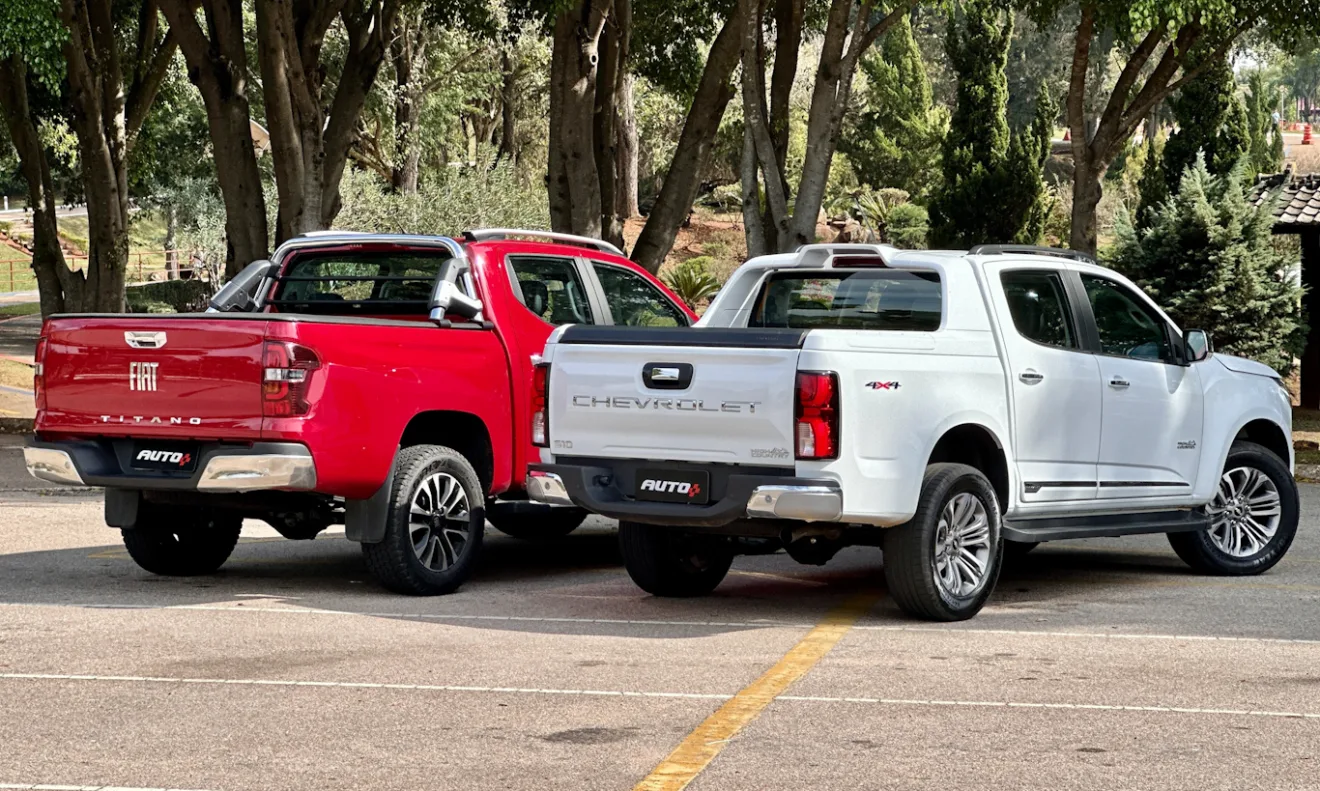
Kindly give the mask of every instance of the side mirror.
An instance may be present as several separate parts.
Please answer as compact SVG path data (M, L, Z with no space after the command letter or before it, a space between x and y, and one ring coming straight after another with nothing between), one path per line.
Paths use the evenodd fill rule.
M241 312L251 310L255 305L256 291L261 281L267 277L275 265L270 260L260 259L251 263L221 288L209 302L207 312Z
M1184 358L1189 363L1199 362L1209 357L1213 351L1212 341L1209 333L1200 329L1192 329L1186 331L1183 338L1185 351Z

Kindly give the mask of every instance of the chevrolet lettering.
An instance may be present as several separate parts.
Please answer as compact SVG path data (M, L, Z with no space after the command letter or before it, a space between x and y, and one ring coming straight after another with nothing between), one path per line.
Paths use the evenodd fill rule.
M706 401L701 399L646 398L632 396L607 396L597 397L586 395L577 395L572 398L572 406L584 408L674 410L693 412L756 413L756 407L762 403L758 401L729 401L713 402L708 405Z

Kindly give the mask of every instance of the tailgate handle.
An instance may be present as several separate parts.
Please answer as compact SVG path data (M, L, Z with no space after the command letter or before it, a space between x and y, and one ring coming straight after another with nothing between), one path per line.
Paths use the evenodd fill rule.
M126 331L123 335L128 346L139 349L160 349L166 344L167 336L163 331L154 332L148 331Z
M693 374L693 366L688 363L674 363L656 362L645 364L642 371L642 378L647 387L653 389L686 389L691 385Z

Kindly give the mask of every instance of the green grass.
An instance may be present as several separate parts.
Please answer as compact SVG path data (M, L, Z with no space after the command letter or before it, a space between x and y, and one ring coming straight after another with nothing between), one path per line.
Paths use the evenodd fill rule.
M20 316L31 315L40 313L40 303L17 303L0 305L0 318L10 318Z

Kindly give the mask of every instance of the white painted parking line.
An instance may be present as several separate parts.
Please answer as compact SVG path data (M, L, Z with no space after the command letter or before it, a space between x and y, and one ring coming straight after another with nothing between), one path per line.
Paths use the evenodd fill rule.
M85 603L38 603L0 602L0 609L35 607L122 610L200 611L251 614L281 614L362 617L427 621L523 623L685 627L698 628L768 628L811 629L816 624L766 619L743 621L667 620L591 618L361 611L241 604L189 605L116 604L103 602ZM939 633L944 634L995 635L1081 639L1213 642L1254 644L1320 645L1319 639L1140 633L1060 631L874 624L856 624L854 631Z
M0 783L0 789L4 790L51 791L186 791L182 789L150 788L143 788L116 786L65 785L51 784L26 784Z
M729 701L734 694L655 691L569 689L333 681L270 679L231 679L109 675L31 673L0 673L0 680L21 680L186 685L340 688L440 692L517 694L556 696L683 699ZM777 701L805 703L837 703L924 707L957 707L1155 713L1282 718L1320 721L1320 712L1297 712L1249 709L1209 708L1056 702L896 699L880 698L779 695ZM29 787L0 785L0 789Z

